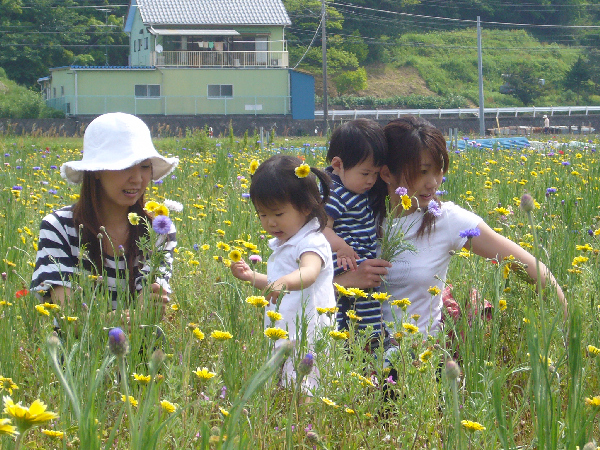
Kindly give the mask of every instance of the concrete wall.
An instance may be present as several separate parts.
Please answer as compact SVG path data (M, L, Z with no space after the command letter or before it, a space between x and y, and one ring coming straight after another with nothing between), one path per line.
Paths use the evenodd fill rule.
M207 125L213 128L215 137L221 134L226 135L231 121L235 135L241 135L247 130L251 133L262 126L268 132L274 127L278 136L287 135L292 136L309 135L322 134L323 120L293 120L290 115L286 116L280 115L273 116L257 115L177 116L140 116L151 128L155 136L175 136L184 134L187 129L200 129ZM64 119L0 119L0 133L49 135L72 136L82 135L85 127L96 116L80 116ZM473 136L478 135L479 123L478 118L460 118L426 118L447 135L450 128L457 128L461 134ZM600 115L574 116L555 116L550 118L551 127L562 126L593 127L600 133ZM541 127L544 120L540 117L499 118L500 127L517 126ZM486 118L486 128L496 127L496 118ZM379 119L380 125L385 125L391 118ZM330 122L330 127L340 124L337 119L335 123Z

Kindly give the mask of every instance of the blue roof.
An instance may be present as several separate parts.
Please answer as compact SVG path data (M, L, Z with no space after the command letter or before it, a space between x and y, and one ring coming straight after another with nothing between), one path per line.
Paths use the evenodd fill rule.
M291 25L291 21L281 0L139 0L136 1L143 23L149 25L279 25Z

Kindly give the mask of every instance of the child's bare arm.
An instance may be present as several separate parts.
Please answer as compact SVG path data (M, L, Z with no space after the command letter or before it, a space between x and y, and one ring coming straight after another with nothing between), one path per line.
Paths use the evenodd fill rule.
M332 230L334 220L330 217L328 217L328 222L323 232L332 249L333 252L337 253L337 265L345 270L357 270L357 265L356 261L358 256L351 246L350 246Z
M265 298L275 304L282 290L293 291L297 291L311 286L316 280L320 272L323 262L320 256L316 252L307 251L300 256L299 265L298 269L278 279L268 286L269 291L265 294Z
M238 262L232 263L230 269L233 275L237 278L243 281L247 281L251 283L255 287L262 290L267 287L267 275L259 273L252 270L248 264L242 259Z

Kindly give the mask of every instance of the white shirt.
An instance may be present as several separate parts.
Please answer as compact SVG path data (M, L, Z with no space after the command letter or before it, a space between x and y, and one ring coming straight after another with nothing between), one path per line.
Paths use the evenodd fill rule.
M416 324L421 333L434 335L439 331L442 305L441 295L433 297L427 290L432 286L436 286L443 291L451 256L449 252L453 250L458 251L466 244L467 238L460 237L459 232L475 228L483 219L472 212L466 210L451 202L443 202L441 206L442 215L436 218L431 233L417 238L416 234L424 217L425 212L417 212L395 219L394 229L400 225L405 233L405 239L416 247L417 252L413 253L406 251L400 254L389 269L381 290L393 296L383 304L383 317L386 322L394 322L394 314L399 324L403 322L416 323L409 318L413 314L421 315ZM408 298L411 303L405 314L400 308L389 305L390 300Z
M298 262L302 254L309 252L315 252L322 260L321 270L315 282L310 286L298 291L292 291L282 297L279 312L284 318L271 326L271 320L265 313L265 327L274 326L288 330L288 336L291 341L296 340L296 330L303 313L308 325L307 330L308 342L313 343L315 331L324 326L328 326L332 323L325 314L320 315L316 312L316 308L333 308L336 304L333 287L333 268L331 248L324 235L320 232L318 219L313 218L298 231L294 236L282 243L276 237L270 240L269 245L273 251L267 262L267 278L269 284L299 268ZM265 311L277 309L275 304L268 304Z

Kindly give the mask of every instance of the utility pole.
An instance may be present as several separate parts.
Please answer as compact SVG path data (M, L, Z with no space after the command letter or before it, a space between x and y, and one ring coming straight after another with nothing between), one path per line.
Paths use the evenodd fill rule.
M479 92L479 123L480 125L479 129L481 137L485 137L485 128L484 105L483 78L482 73L482 40L481 35L480 16L477 16L477 35L478 57L478 70Z
M327 50L326 41L326 13L325 0L321 0L322 5L321 16L322 38L322 61L323 83L323 110L324 118L323 133L326 137L328 130L328 107L327 84L327 59L326 48Z
M97 9L100 11L105 12L105 66L108 66L108 29L107 20L108 12L112 12L110 11L112 10L103 8L101 9Z

